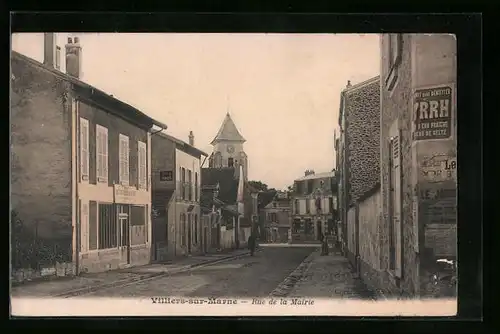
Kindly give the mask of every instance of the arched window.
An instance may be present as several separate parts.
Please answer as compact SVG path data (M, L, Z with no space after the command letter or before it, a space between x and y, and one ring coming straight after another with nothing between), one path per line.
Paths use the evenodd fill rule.
M214 155L214 167L217 168L221 168L222 166L222 156L220 152L216 152Z

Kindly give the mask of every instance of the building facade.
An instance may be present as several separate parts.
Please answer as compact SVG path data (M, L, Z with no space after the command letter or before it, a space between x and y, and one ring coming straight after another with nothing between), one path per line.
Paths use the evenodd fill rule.
M457 240L456 235L457 220L456 211L457 202L456 155L456 37L448 34L386 34L381 36L381 72L383 80L381 84L381 194L384 228L390 237L382 243L383 252L382 267L389 274L387 279L390 292L407 296L428 296L436 293L429 279L436 270L436 260L440 258L456 259Z
M341 93L339 119L340 135L337 153L340 157L341 164L338 168L340 176L340 188L339 201L343 226L343 240L345 254L355 266L360 265L360 248L362 244L359 236L364 233L360 230L359 220L357 216L357 204L364 199L364 195L380 185L380 78L378 76L352 86L349 81L346 87Z
M265 222L264 224L265 232L265 242L278 243L284 243L288 242L291 223L291 210L290 199L287 192L277 192L271 203L266 205L263 210Z
M45 249L53 249L52 253L46 254L40 249L30 251L44 258L35 259L39 266L46 262L70 262L74 268L73 273L94 272L149 263L150 259L151 231L150 213L151 201L150 168L151 164L150 132L153 127L167 128L134 108L79 80L82 50L78 39L69 38L66 47L66 73L60 72L49 58L42 64L16 52L12 52L12 98L11 113L12 147L12 208L23 223L25 232L30 232L38 245ZM46 34L45 48L55 48L52 34ZM46 50L45 55L53 54L53 50Z
M191 131L188 143L163 133L159 133L152 137L153 166L152 175L153 198L155 217L153 230L156 234L153 236L156 261L172 257L198 253L202 252L202 237L200 201L201 191L201 171L202 159L208 155L194 147L194 137Z
M334 172L316 174L312 171L306 171L305 176L294 181L294 189L292 197L291 243L312 242L319 241L321 234L328 235L334 234L334 213L333 209L336 205L337 198L337 194L332 192L331 185Z

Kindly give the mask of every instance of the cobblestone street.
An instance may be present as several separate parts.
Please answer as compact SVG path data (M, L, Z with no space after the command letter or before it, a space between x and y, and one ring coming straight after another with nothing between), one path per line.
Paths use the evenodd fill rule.
M319 251L313 254L308 268L305 274L296 284L288 296L293 298L306 296L312 298L359 299L375 299L374 294L365 287L365 286L352 270L346 258L338 254L331 251L329 255L325 256L321 256Z
M127 286L99 291L85 296L92 297L136 297L169 296L204 297L265 297L299 265L314 249L293 247L294 248L264 248L253 257L247 256L215 264L192 269L192 270L146 281L135 283Z

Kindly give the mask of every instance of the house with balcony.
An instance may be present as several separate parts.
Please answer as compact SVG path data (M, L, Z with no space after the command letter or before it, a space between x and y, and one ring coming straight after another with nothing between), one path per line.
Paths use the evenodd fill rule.
M172 257L199 253L203 250L202 243L200 220L201 170L202 158L208 155L194 146L194 137L191 131L188 143L167 134L161 132L152 136L152 184L153 222L153 237L154 260L161 261Z
M335 172L318 173L317 175L314 171L307 170L304 176L294 181L294 189L291 201L292 206L291 219L291 243L319 242L321 234L329 236L335 234L334 224L337 196L336 192L332 188L332 178L335 177Z
M15 51L11 54L11 206L18 224L11 235L16 246L13 250L13 266L23 270L23 260L41 274L46 268L64 265L70 274L102 271L149 263L151 242L151 185L149 181L151 161L150 138L154 127L166 128L166 126L154 120L137 109L80 80L82 47L78 38L69 38L66 47L66 72L61 72L56 62L57 47L54 34L48 33L44 35L45 58L43 64Z

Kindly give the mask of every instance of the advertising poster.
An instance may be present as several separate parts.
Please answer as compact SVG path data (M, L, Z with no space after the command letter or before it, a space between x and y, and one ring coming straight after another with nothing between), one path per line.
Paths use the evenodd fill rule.
M415 124L413 135L414 140L446 139L451 137L452 130L453 98L453 91L451 86L442 86L442 87L419 89L414 92L413 110L414 114L413 117Z

